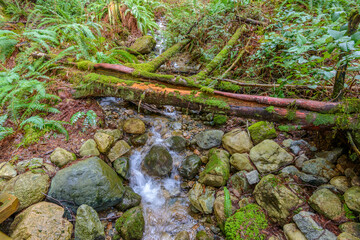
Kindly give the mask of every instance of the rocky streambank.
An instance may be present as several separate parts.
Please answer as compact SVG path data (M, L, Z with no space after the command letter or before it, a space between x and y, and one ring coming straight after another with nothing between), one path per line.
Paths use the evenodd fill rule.
M34 158L13 164L9 162L0 164L0 193L8 193L18 197L20 205L16 213L1 224L1 230L14 239L77 239L81 240L100 239L174 239L178 240L195 239L287 239L291 240L360 239L360 224L357 219L360 208L360 182L358 165L349 158L346 149L335 147L326 151L319 151L312 144L300 139L293 139L277 132L273 124L268 122L256 122L247 126L234 124L230 127L209 127L182 115L174 119L155 116L143 116L132 110L123 110L122 114L110 112L107 117L115 122L106 124L112 128L100 129L88 139L79 144L77 151L55 147L48 158ZM146 188L159 189L160 197L151 199L144 194ZM151 206L156 203L158 208Z

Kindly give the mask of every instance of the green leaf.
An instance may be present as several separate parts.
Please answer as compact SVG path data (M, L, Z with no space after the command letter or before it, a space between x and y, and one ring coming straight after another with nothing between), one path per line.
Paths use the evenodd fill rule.
M297 39L296 39L298 44L301 46L307 43L307 40L303 35L299 34L297 35Z
M348 51L348 47L346 42L342 42L344 43L340 43L339 46L339 47L342 51L347 52Z
M336 40L337 40L344 36L346 32L347 31L342 31L328 30L329 35L331 36Z
M351 39L356 42L360 40L360 31L357 32L352 35L351 34Z

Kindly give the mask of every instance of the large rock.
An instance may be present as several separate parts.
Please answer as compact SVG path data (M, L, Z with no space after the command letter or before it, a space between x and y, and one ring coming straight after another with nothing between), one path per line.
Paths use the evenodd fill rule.
M341 201L338 196L329 190L324 188L316 191L313 194L309 199L309 203L311 207L319 213L332 220L336 221L341 219L345 215L343 207Z
M166 148L160 145L154 145L150 150L148 154L145 157L143 164L143 166L145 170L149 175L158 176L160 177L169 175L171 173L173 162L173 160L170 154Z
M165 140L165 145L171 150L177 152L181 152L185 150L186 146L186 139L180 136L173 136Z
M61 167L72 161L76 161L76 157L74 153L71 153L64 149L58 147L58 148L55 149L50 156L50 161L59 167Z
M97 213L94 209L87 205L83 204L78 208L76 217L75 230L75 240L100 240L105 239L105 235L104 228L101 222Z
M354 222L347 222L340 225L339 228L342 232L346 232L356 237L360 238L360 223Z
M209 153L209 160L204 170L200 173L199 182L209 186L220 187L220 186L224 186L229 178L230 174L229 153L223 150L219 149L211 149Z
M248 132L243 131L240 129L235 129L223 135L222 142L223 146L230 154L239 153L248 153L253 146L253 145L250 138L247 133Z
M268 215L273 221L282 225L286 223L286 220L289 215L291 210L295 209L298 205L302 203L302 200L298 197L289 189L284 185L282 184L278 178L271 174L269 174L261 179L261 180L256 186L254 192L254 196L257 203L263 208L267 211Z
M98 211L103 210L116 205L121 201L125 190L121 179L111 167L107 165L104 161L97 157L93 157L79 162L58 172L52 180L50 189L48 195L55 199L61 199L63 204L75 213L79 205L86 204Z
M122 140L119 141L115 143L115 144L110 150L107 156L111 162L113 162L117 159L124 155L125 154L130 151L131 148L126 141Z
M17 171L16 171L14 166L13 166L9 163L3 162L5 163L0 163L0 178L10 179L16 176L17 175Z
M261 142L266 139L272 139L277 137L277 134L273 123L268 122L264 121L260 121L256 123L251 125L248 129L250 133L251 138L254 144L257 144Z
M359 186L355 186L350 188L345 192L344 197L346 205L350 208L349 209L353 210L359 213L360 213L360 188Z
M151 52L154 47L155 47L156 43L155 39L151 36L149 35L145 35L147 36L143 36L137 39L136 40L129 48L141 54L147 54Z
M287 240L307 240L306 238L301 231L297 228L296 224L292 223L291 223L284 225L283 230Z
M299 171L296 167L291 165L284 168L281 171L282 174L293 175L294 175L300 178L303 182L313 185L318 186L324 184L328 182L326 178L314 175L304 173L304 172Z
M199 169L201 165L201 158L196 155L190 155L183 161L179 169L179 173L183 178L187 179L191 179L195 177L198 173Z
M99 156L100 154L99 150L97 149L97 145L94 139L89 139L82 145L79 151L79 153L81 157L90 156Z
M123 137L123 133L122 130L118 129L100 129L96 132L99 132L107 134L113 137L115 142L119 140Z
M223 139L224 132L220 130L207 130L197 134L194 138L194 140L199 147L203 149L209 149L215 147L217 147L221 145L222 137Z
M125 240L141 240L142 238L145 224L143 216L141 207L134 207L125 212L116 222L115 229L120 233L121 237Z
M325 229L325 230L312 218L316 215L310 212L301 211L301 212L293 216L293 219L297 226L300 230L305 236L307 240L336 240L336 235L331 232Z
M101 132L98 131L94 136L94 139L97 145L98 149L101 153L106 153L111 147L114 142L114 137L105 133Z
M206 214L210 214L212 213L215 199L215 192L212 188L208 187L206 187L199 183L197 181L189 192L189 200L191 204L194 208L202 213ZM205 192L204 190L205 187Z
M293 157L275 142L271 140L265 140L251 149L250 153L250 157L252 161L260 172L263 173L274 171L278 169L282 166L292 162L293 161Z
M129 159L125 157L120 157L122 158L118 158L113 162L113 166L115 170L119 175L125 179L129 179L129 174L130 176L129 169Z
M29 171L16 177L7 182L2 192L8 193L14 195L19 199L20 205L18 211L20 211L25 208L44 199L49 187L50 183L50 179L48 175L38 173L36 174Z
M249 154L245 153L242 154L236 153L231 156L230 161L231 166L233 166L236 170L240 171L244 170L246 171L250 171L254 170L254 168L251 163L249 159Z
M24 173L28 169L32 170L43 167L44 165L45 169L47 164L44 164L44 162L42 158L31 158L33 159L21 161L17 163L16 168L19 173Z
M335 176L337 177L333 177L330 181L330 184L336 187L336 189L342 192L346 192L346 191L350 186L350 182L346 176Z
M190 240L190 236L188 232L187 231L184 231L180 232L176 235L174 240Z
M50 239L67 240L71 239L72 231L73 227L71 223L62 217L64 213L64 209L61 207L55 204L47 202L41 202L31 206L16 216L13 222L10 227L10 236L15 240L20 240L24 239L33 240L48 240Z
M125 186L125 192L121 201L118 205L115 206L118 210L123 211L125 211L129 209L137 206L140 205L141 201L141 196L134 192L129 186Z
M323 158L318 158L310 160L309 160L305 162L304 163L302 167L302 171L313 175L317 175L323 177L324 177L329 180L334 177L339 175L340 173L336 170L335 169L335 165L330 162L330 161Z
M146 129L145 128L145 124L142 120L134 118L129 118L124 122L123 129L126 133L135 134L142 134L144 133Z
M136 145L136 147L145 145L149 137L150 136L146 133L144 134L135 136L131 138L131 142L135 147Z
M337 238L337 240L360 240L360 238L358 238L346 232L339 234Z

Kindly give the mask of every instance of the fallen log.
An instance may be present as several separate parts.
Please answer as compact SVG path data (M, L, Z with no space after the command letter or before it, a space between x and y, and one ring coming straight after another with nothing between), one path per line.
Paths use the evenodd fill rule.
M140 102L154 104L158 106L171 105L193 110L200 112L208 112L223 113L232 116L278 122L292 123L304 126L315 126L336 127L339 129L360 129L360 125L356 114L352 115L348 114L325 114L309 111L288 109L279 107L269 106L253 102L249 102L225 97L214 97L213 95L194 91L190 89L178 88L172 88L149 83L128 80L124 80L114 77L101 75L93 73L88 74L78 73L83 75L79 76L71 76L75 85L75 91L73 94L75 98L94 97L109 97L109 96L122 98L127 101Z

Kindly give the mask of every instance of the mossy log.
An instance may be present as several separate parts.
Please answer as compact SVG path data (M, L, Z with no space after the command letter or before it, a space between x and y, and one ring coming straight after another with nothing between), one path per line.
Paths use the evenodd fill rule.
M315 126L336 127L340 129L359 129L360 125L356 115L344 114L325 114L308 111L287 109L278 107L269 107L263 104L245 101L224 97L215 97L211 94L198 92L185 88L178 88L163 86L155 84L128 80L124 80L114 77L101 75L93 73L88 74L80 73L74 73L71 77L75 87L75 92L73 93L75 98L94 97L118 97L128 101L141 102L158 105L156 106L171 105L202 112L220 112L232 116L270 121L287 123L291 123L304 126Z

